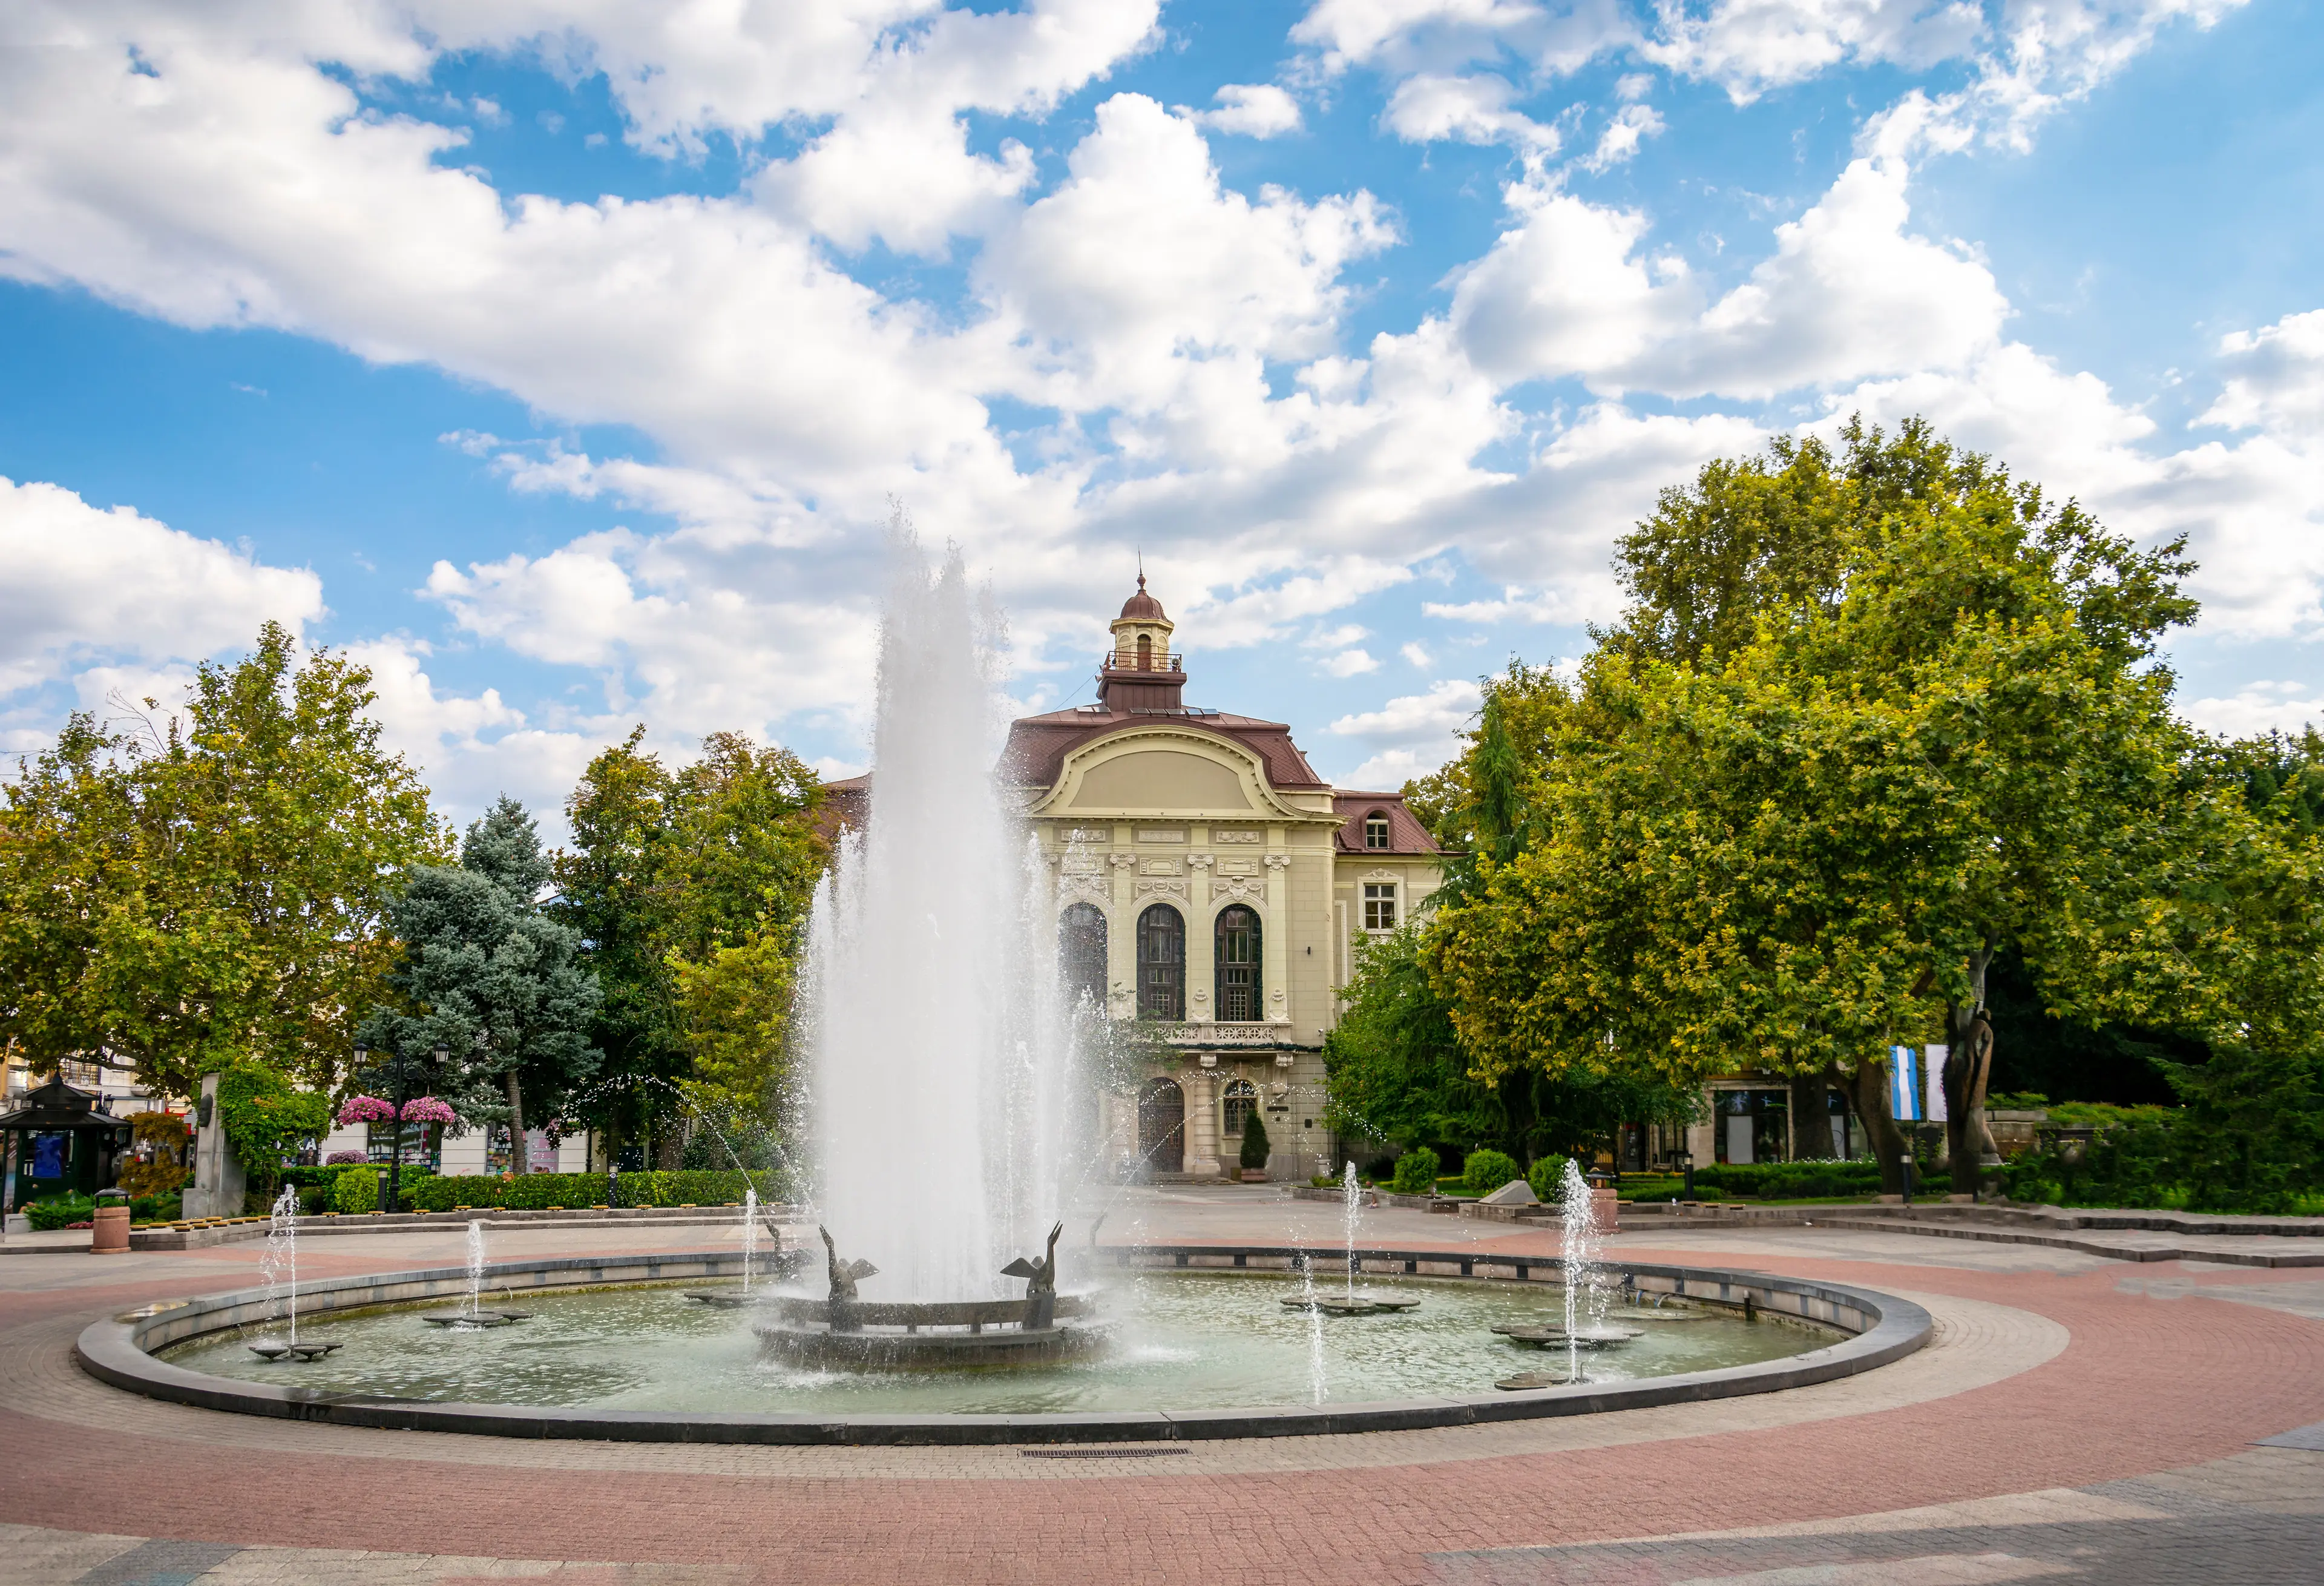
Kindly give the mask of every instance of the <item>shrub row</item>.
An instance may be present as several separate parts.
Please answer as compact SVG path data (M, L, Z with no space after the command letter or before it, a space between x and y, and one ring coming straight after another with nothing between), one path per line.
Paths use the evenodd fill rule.
M754 1185L763 1201L779 1199L782 1189L779 1175L764 1171L752 1175L730 1169L643 1171L621 1174L609 1199L609 1176L600 1173L439 1176L424 1180L409 1198L416 1210L440 1212L464 1207L519 1209L581 1208L606 1204L634 1206L715 1205L739 1202Z

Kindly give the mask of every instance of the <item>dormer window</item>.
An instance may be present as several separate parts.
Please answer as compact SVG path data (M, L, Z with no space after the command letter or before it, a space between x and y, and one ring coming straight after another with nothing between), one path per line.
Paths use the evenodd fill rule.
M1388 850L1391 845L1389 819L1385 812L1376 810L1366 816L1364 822L1364 847L1369 850Z

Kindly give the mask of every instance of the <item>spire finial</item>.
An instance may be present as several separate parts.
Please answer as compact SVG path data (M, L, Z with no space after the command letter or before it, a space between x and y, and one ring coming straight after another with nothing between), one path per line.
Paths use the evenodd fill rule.
M1137 577L1138 588L1141 594L1146 590L1146 582L1142 566L1142 548L1138 551L1138 573Z

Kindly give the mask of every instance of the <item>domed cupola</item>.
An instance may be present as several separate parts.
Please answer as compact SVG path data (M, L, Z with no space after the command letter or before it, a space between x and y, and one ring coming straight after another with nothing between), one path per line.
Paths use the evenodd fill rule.
M1184 678L1180 659L1169 647L1174 627L1158 599L1148 593L1142 569L1138 576L1138 590L1122 605L1120 615L1111 625L1114 646L1101 671L1098 687L1099 699L1119 709L1180 709Z

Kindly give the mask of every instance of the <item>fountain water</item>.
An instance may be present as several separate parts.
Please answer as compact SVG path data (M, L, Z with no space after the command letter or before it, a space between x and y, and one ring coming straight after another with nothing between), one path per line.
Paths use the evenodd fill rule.
M486 1250L484 1227L481 1221L471 1219L466 1225L466 1269L468 1283L466 1314L471 1323L479 1320L481 1314L481 1288L486 1267Z
M1307 1315L1311 1402L1319 1405L1324 1402L1327 1388L1326 1356L1323 1331L1323 1309L1318 1303L1314 1279L1312 1255L1303 1250L1297 1259L1303 1286L1302 1302Z
M757 1248L758 1198L755 1190L745 1188L742 1230L742 1290L747 1295L750 1291L756 1262Z
M1361 1191L1356 1165L1351 1158L1344 1166L1342 1179L1343 1220L1347 1283L1347 1302L1351 1309L1356 1302L1355 1277L1357 1269L1356 1243L1360 1210Z
M1563 1279L1563 1322L1568 1359L1567 1380L1580 1382L1579 1351L1582 1344L1581 1330L1584 1307L1593 1310L1593 1323L1603 1323L1606 1300L1602 1284L1601 1245L1591 1188L1574 1160L1566 1159L1562 1185L1562 1261Z
M809 1098L820 1212L843 1244L876 1252L884 1298L937 1301L1005 1295L999 1268L1038 1240L1062 1203L1066 1083L1074 1037L1057 983L1054 887L1038 854L1021 848L992 771L1000 742L997 622L973 595L957 551L933 570L900 521L880 650L871 810L863 831L847 834L814 903L803 1007L814 1052Z
M283 1305L287 1320L287 1338L269 1338L249 1346L253 1352L272 1362L287 1357L304 1361L316 1360L341 1347L338 1342L298 1338L297 1222L299 1204L296 1188L286 1185L272 1207L269 1230L259 1267L267 1289L269 1317L272 1317L278 1302Z

